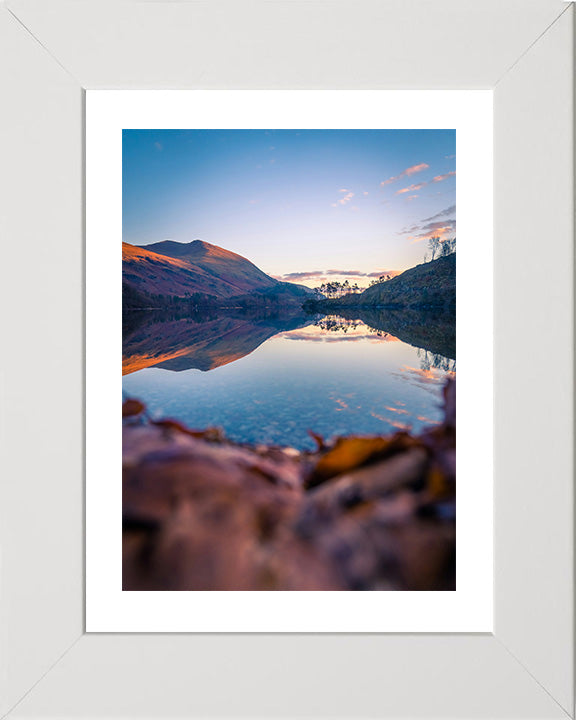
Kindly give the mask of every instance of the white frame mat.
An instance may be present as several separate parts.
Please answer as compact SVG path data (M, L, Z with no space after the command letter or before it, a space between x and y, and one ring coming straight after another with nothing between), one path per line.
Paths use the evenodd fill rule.
M0 3L1 107L0 213L4 347L1 362L0 456L2 460L0 511L0 715L15 718L243 717L472 718L574 718L574 559L573 548L574 260L574 5L560 0L127 0L5 0ZM494 187L495 625L494 634L85 634L84 600L84 89L205 89L493 89L494 104Z
M489 91L331 91L313 90L105 91L91 90L86 93L86 562L86 632L493 632L493 535L492 366L486 366L485 356L492 356L493 320L492 296L493 238L493 94ZM457 217L461 242L457 262L457 345L458 369L457 428L457 477L456 589L451 591L406 592L367 592L316 591L298 592L222 591L170 592L122 591L122 558L117 539L122 530L122 424L110 422L110 409L123 392L117 361L122 343L120 246L122 238L122 128L231 128L373 129L386 123L386 128L454 129L456 137ZM478 427L490 433L482 441L482 455L477 453ZM483 354L478 352L478 337L482 337Z

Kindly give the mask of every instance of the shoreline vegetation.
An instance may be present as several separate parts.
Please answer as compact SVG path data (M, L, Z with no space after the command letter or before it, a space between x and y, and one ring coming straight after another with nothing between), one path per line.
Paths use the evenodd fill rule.
M343 436L328 442L313 433L318 450L303 453L291 448L240 445L228 441L219 429L193 430L174 420L152 420L141 402L129 398L123 405L123 590L455 590L455 379L449 379L444 389L444 420L416 435L405 431L376 436Z

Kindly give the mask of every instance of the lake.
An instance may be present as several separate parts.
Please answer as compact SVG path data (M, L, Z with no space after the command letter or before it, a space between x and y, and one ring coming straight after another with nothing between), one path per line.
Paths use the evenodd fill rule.
M133 311L124 315L123 342L123 390L125 397L136 397L144 402L153 418L172 417L196 429L219 425L233 441L291 446L302 450L316 447L308 429L326 438L344 434L381 434L410 428L416 432L441 420L442 387L447 376L456 373L454 316L430 313L366 310L356 316L269 316L240 314L198 314L192 317Z

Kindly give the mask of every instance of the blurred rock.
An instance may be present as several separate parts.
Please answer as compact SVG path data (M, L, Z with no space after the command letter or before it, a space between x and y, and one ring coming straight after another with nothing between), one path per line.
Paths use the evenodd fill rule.
M132 399L123 410L123 590L455 590L455 383L452 379L445 389L446 421L416 436L404 432L382 437L341 437L329 447L320 441L316 453L301 453L291 448L239 446L227 441L219 430L194 431L175 421L148 421L144 406Z

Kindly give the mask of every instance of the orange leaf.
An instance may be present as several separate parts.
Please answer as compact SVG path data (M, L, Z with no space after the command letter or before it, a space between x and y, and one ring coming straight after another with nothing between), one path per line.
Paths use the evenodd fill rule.
M134 399L127 399L122 406L122 417L130 417L140 415L145 409L145 405L138 400Z

